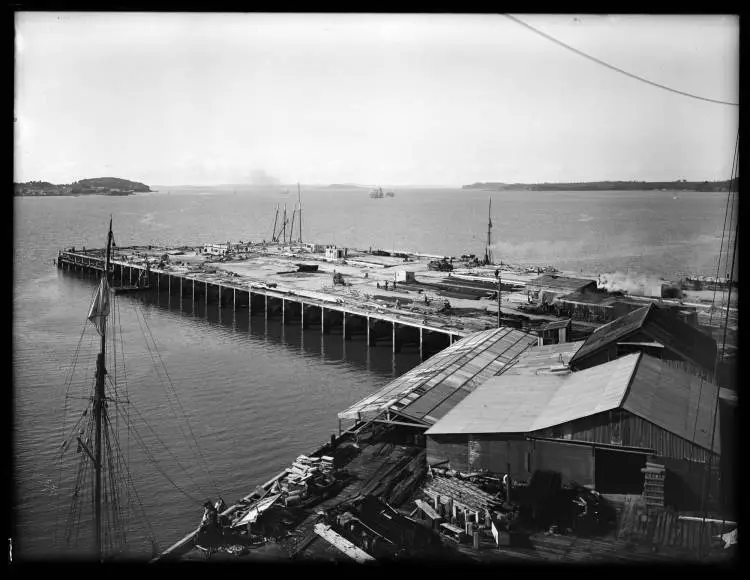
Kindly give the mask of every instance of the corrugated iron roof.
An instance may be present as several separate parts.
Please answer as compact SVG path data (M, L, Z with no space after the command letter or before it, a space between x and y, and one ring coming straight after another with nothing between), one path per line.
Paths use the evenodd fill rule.
M711 450L712 431L718 386L658 358L643 355L638 370L622 406L626 410L646 420L707 450ZM716 436L714 440L714 452L720 453L719 414L716 413Z
M596 284L596 281L591 279L581 279L550 274L544 274L526 283L528 286L543 287L566 289L570 291L574 291L589 285L592 284Z
M426 431L426 435L446 434L511 433L524 433L532 430L535 420L564 381L563 377L552 375L506 374L489 379L439 421Z
M544 331L559 329L564 328L568 328L572 326L572 322L571 318L566 320L562 320L549 322L543 325L541 329Z
M596 352L623 337L637 330L641 329L649 312L653 305L649 305L631 312L619 318L596 329L585 341L582 347L571 360L571 364L587 356Z
M428 430L425 434L530 433L610 410L621 408L707 450L711 449L715 404L720 388L668 362L642 353L634 353L582 371L559 375L518 372L517 365L510 371L488 380ZM714 453L720 453L719 416L717 412L713 447Z
M652 303L629 313L597 329L588 337L583 346L571 360L571 365L626 337L636 331L640 331L678 354L687 360L709 371L714 369L716 353L716 343L714 339L680 319L665 309L660 308Z
M571 342L536 346L525 351L511 368L506 371L506 374L536 374L567 364L584 343L584 341Z
M491 335L492 345L478 353L470 360L465 360L461 366L452 371L450 375L441 375L441 381L430 381L417 399L400 401L391 407L403 416L430 424L434 424L488 378L503 372L527 349L538 341L536 337L520 330L504 328L493 330Z
M522 331L506 327L478 332L458 341L408 372L390 382L378 391L366 397L338 414L339 419L372 419L387 408L421 421L430 421L436 414L440 416L485 380L500 372L524 350L537 341L536 337Z
M577 372L572 373L567 376L560 387L537 418L531 430L536 431L606 411L618 408L621 404L633 377L637 372L638 361L642 355L638 353L633 353L610 362Z
M536 374L531 367L521 372L516 368L521 361L508 372L488 380L425 433L429 434L528 433L619 407L631 382L641 353L635 353L596 367L573 373L549 374Z

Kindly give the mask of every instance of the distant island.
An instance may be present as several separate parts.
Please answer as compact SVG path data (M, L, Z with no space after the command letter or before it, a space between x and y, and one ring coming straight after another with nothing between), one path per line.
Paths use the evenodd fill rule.
M326 188L331 189L348 189L363 188L364 186L359 185L350 183L347 183L343 184L331 184L326 186Z
M462 186L463 189L474 189L490 191L521 190L532 191L617 191L626 190L639 191L648 190L716 192L729 191L730 180L722 181L696 181L676 180L669 182L623 181L578 182L560 183L540 183L534 184L490 182L478 183ZM733 189L737 192L738 178Z
M137 192L151 192L150 187L142 183L114 177L102 177L79 180L70 184L54 184L43 181L31 181L23 183L14 183L14 196L54 196L87 195L131 195Z

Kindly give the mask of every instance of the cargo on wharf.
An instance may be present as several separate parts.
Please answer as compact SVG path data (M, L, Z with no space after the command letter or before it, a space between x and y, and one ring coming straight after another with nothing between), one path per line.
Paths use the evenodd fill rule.
M219 255L205 249L210 246L172 248L149 246L117 247L111 262L113 282L124 290L144 279L143 288L188 302L232 308L236 312L247 310L247 316L280 317L283 324L300 324L305 328L319 325L323 334L340 333L346 341L357 335L364 335L369 346L390 345L395 353L405 345L418 346L421 361L472 332L497 327L496 308L492 299L491 284L468 280L428 269L429 256L403 254L383 256L383 252L369 252L346 249L345 258L330 258L330 248L319 244L274 244L241 242L234 244L226 242L226 251ZM59 268L97 272L103 268L102 250L70 248L59 252L56 262ZM510 308L506 316L508 325L530 329L555 317L526 316ZM532 278L519 270L518 276Z
M240 559L247 561L294 559L368 563L411 560L504 561L511 559L577 561L727 561L737 521L719 505L725 498L714 495L708 517L699 522L682 519L696 508L677 486L665 486L657 506L652 501L654 483L642 474L653 472L695 486L682 466L713 451L723 464L719 439L714 446L705 433L691 442L687 426L673 413L667 421L665 408L687 409L687 416L700 415L701 426L710 418L710 405L695 403L696 375L643 352L616 355L616 359L579 371L568 364L585 343L539 346L534 336L515 329L499 328L465 337L338 415L354 422L319 448L292 461L287 468L221 513L216 523L203 524L153 560ZM535 382L542 401L512 390L515 382ZM641 403L658 393L665 403L647 408ZM587 438L566 436L569 426L586 432ZM649 427L618 431L626 420ZM573 391L585 392L583 397L562 396ZM717 388L707 383L707 400ZM547 428L562 422L562 433ZM491 390L505 395L488 397Z
M501 279L502 311L500 325L534 333L546 342L560 340L549 334L546 324L563 319L572 321L567 333L569 340L582 340L598 327L628 311L653 302L685 313L687 306L678 301L643 299L639 301L600 289L579 290L594 282L547 274L539 276L540 268L509 264L477 266L471 256L441 257L450 267L447 271L430 269L434 255L345 248L309 243L224 242L218 255L213 249L217 244L175 247L133 246L115 248L111 266L116 291L150 291L191 303L231 308L235 314L246 309L248 316L279 317L283 324L299 324L304 328L319 326L322 334L341 334L345 341L362 335L369 346L388 345L397 353L405 346L417 348L422 361L470 333L497 327L497 276ZM70 248L59 252L55 263L62 268L100 273L104 259L102 250ZM547 303L547 289L539 280L573 281ZM694 327L702 319L693 315Z

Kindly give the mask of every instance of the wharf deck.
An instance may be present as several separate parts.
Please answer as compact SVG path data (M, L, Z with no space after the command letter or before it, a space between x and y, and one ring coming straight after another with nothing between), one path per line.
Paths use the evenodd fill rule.
M197 302L220 304L235 310L247 308L249 315L281 316L283 323L301 322L305 328L311 324L320 324L323 334L336 327L349 340L354 334L366 334L369 346L378 341L389 342L397 353L402 344L419 344L421 353L426 333L434 343L426 348L433 353L469 334L497 326L496 301L476 298L478 282L450 281L446 272L429 271L427 258L412 257L405 263L390 257L391 262L367 264L366 260L379 260L379 256L352 255L344 261L327 261L320 255L276 248L253 249L224 262L189 248L118 248L111 261L113 284L125 289L144 275L151 291ZM79 250L69 249L58 253L57 267L101 272L103 268L103 251L99 249ZM406 269L418 275L417 284L394 283L398 271ZM469 289L465 296L451 294L448 310L440 290L453 287ZM300 263L318 265L317 271L296 271ZM529 331L536 324L554 317L527 319ZM344 285L334 283L334 275L343 275ZM502 306L512 314L514 310L510 302Z
M409 493L399 502L396 482L408 471L407 462L424 454L424 448L393 436L393 430L371 425L360 431L358 444L351 434L342 435L335 443L334 450L326 445L312 454L341 454L351 457L342 467L354 478L334 496L312 507L298 511L295 524L287 527L287 537L275 541L270 539L264 545L252 549L241 555L231 555L221 551L211 554L209 559L253 562L295 560L352 563L352 558L315 533L315 526L320 520L321 513L332 513L338 508L366 495L379 497L393 506L402 514L412 513L417 498L422 496L422 479L411 480ZM484 563L512 562L563 563L710 562L729 563L729 552L715 547L697 550L698 544L655 543L655 537L631 537L624 531L631 526L628 506L631 498L609 498L618 505L618 526L602 535L584 537L572 534L559 535L533 531L510 546L497 547L488 530L481 530L478 549L470 543L459 543L444 537L440 538L442 549L431 559L449 562ZM207 560L208 554L188 540L178 549L171 550L171 556L183 560ZM430 479L424 467L422 477Z

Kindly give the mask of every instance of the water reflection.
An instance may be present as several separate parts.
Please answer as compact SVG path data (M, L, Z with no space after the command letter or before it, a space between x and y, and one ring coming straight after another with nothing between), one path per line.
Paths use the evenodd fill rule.
M137 294L123 295L129 300L137 300L146 305L155 307L168 316L193 318L198 325L202 322L225 329L230 335L239 335L255 341L282 346L295 355L318 358L326 362L341 362L381 375L399 376L420 363L419 345L407 344L402 346L400 352L394 353L391 345L386 343L373 347L368 347L365 334L355 334L345 341L340 328L333 328L324 335L319 326L310 326L304 329L298 320L283 324L281 315L267 317L264 312L251 311L245 306L219 306L217 302L206 305L204 296L197 296L194 302L191 297L178 297L156 292L145 292Z

